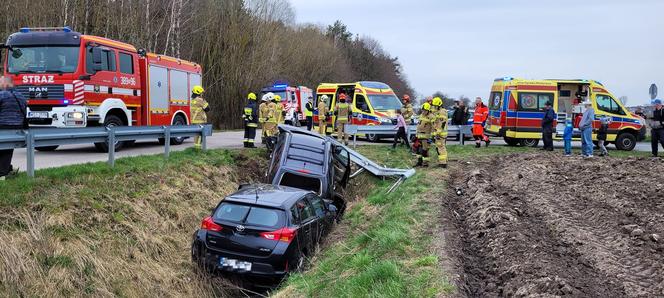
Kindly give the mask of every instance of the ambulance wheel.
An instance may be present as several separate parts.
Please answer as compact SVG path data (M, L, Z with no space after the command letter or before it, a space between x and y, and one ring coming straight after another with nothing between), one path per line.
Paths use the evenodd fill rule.
M539 143L539 140L537 139L522 139L519 141L522 146L527 147L537 147Z
M103 125L106 127L117 127L126 125L118 116L112 115L107 115ZM109 148L109 146L108 142L102 142L100 143L95 143L95 146L98 151L103 152L108 152ZM116 141L115 144L115 150L116 152L120 150L123 146L125 144L122 142Z
M504 140L507 145L512 147L520 145L519 144L519 140L517 139L512 138L508 137L504 137Z
M377 136L379 135L373 134L366 134L366 139L370 142L377 142L381 139Z
M615 143L618 150L629 151L631 151L635 148L636 144L636 136L632 134L627 132L623 132L618 136Z
M34 148L38 151L47 152L54 151L60 146L56 145L53 145L55 146L48 146L36 147Z

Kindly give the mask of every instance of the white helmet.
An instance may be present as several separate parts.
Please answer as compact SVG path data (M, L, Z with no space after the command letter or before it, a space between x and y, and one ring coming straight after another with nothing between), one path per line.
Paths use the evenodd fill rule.
M320 99L322 99L320 100L324 102L328 101L329 97L326 95L322 95Z
M264 94L261 99L262 101L266 101L270 102L273 101L274 96L275 95L271 92Z

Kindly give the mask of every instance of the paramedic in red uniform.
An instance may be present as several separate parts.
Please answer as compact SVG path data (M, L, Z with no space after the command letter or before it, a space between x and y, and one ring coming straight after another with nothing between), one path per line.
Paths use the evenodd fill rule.
M488 147L490 143L490 139L484 133L484 129L485 123L488 118L488 107L483 103L481 98L477 96L475 103L475 110L473 118L473 125L472 132L476 142L476 148L481 148L481 142L484 141L486 146Z

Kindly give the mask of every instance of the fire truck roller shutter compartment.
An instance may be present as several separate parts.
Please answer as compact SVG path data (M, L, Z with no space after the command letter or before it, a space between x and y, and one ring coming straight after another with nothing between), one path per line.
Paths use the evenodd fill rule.
M168 86L168 69L154 65L150 65L149 68L150 88L149 92L150 112L150 118L154 119L156 115L163 114L168 114L169 105ZM150 124L156 125L154 121Z

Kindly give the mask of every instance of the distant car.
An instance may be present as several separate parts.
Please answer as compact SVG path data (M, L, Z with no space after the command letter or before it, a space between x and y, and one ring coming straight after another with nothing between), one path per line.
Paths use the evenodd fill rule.
M266 175L266 183L293 187L314 192L326 200L331 200L342 214L345 208L345 201L342 195L344 189L347 185L350 175L351 167L350 154L344 147L336 145L327 138L300 128L289 126L279 125L280 132Z
M192 260L200 267L209 272L221 271L245 275L280 279L290 272L301 270L306 257L314 253L316 246L332 227L336 216L336 207L327 203L319 196L313 192L289 187L261 184L242 186L237 192L228 196L219 203L210 216L203 218L200 228L194 233L191 248Z

